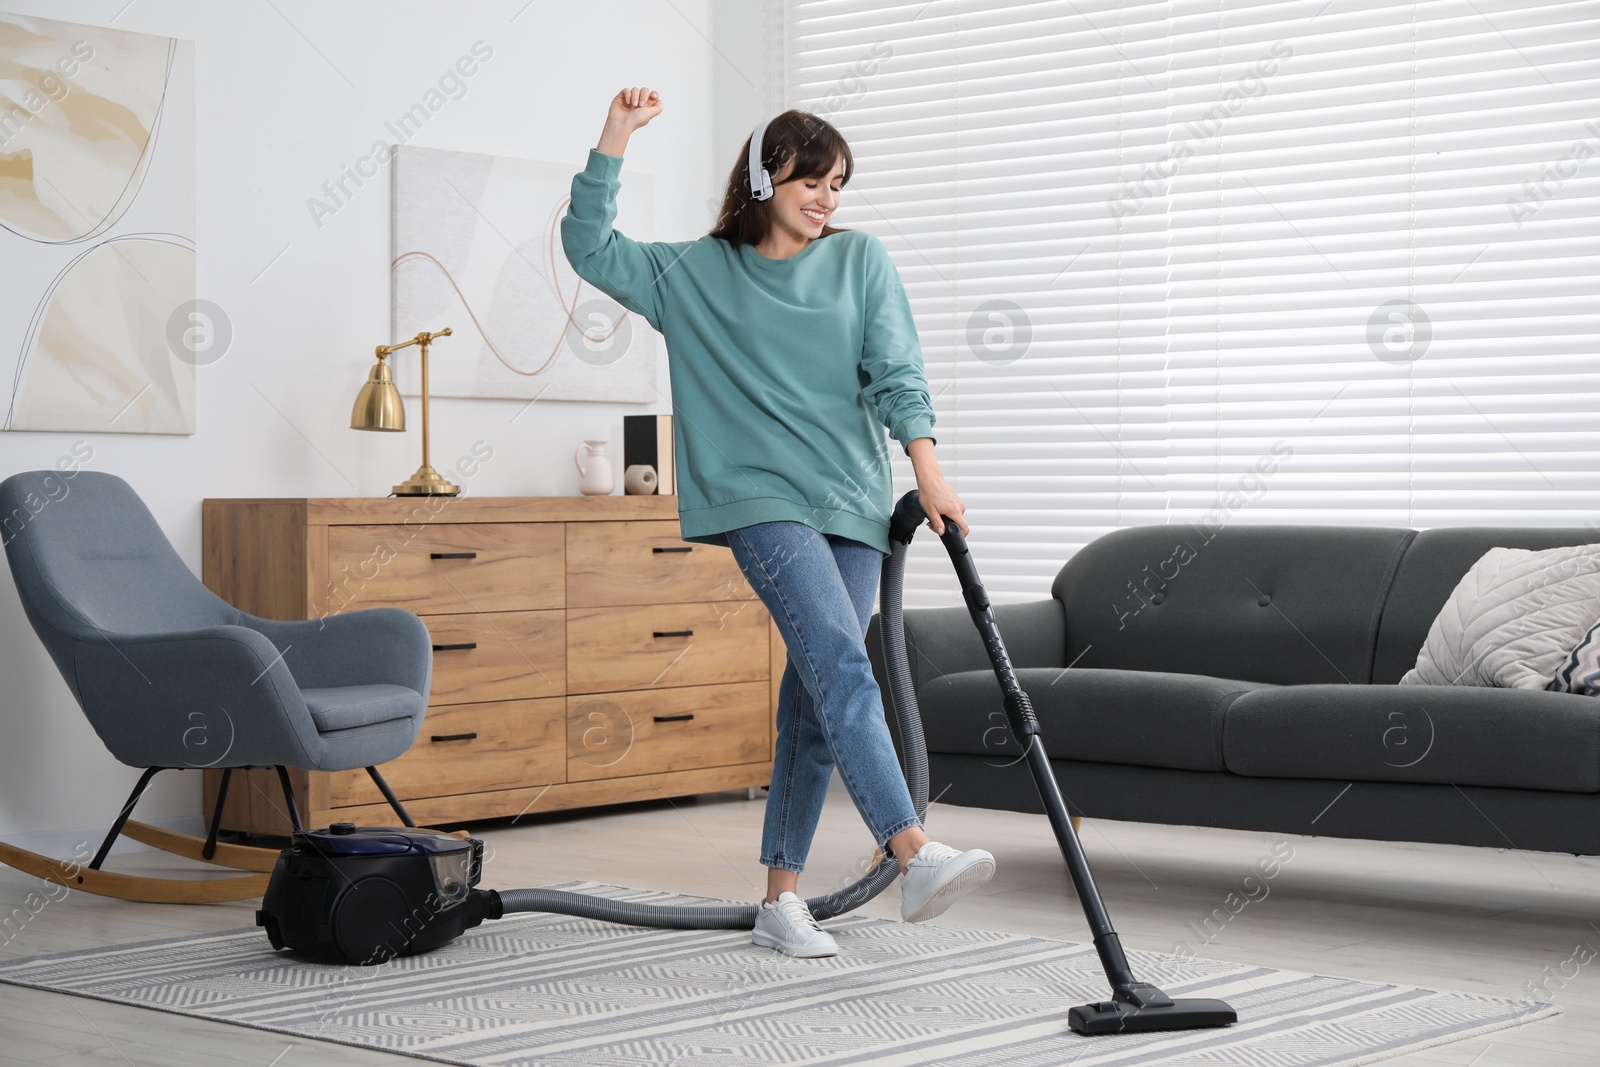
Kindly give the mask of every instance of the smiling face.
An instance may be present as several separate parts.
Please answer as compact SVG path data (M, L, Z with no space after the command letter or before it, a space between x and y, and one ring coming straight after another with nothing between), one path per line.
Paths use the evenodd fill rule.
M783 181L793 170L793 160L787 160L773 180L774 195L769 202L773 229L793 241L804 244L820 235L838 205L843 184L843 159L836 158L827 178L805 177L792 181ZM769 240L779 234L769 234Z

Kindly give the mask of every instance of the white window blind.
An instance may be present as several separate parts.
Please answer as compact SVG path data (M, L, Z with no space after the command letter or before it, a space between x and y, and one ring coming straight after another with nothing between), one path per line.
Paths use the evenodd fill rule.
M996 602L1038 599L1077 547L1117 527L1145 523L1292 523L1585 525L1600 497L1600 161L1600 2L1529 3L1512 0L1031 0L784 0L771 111L803 106L835 122L850 141L858 169L842 199L838 224L876 233L894 255L919 325L943 468L966 504L979 571ZM960 603L942 545L925 529L914 542L905 591L908 607ZM909 463L893 449L897 492L916 485Z

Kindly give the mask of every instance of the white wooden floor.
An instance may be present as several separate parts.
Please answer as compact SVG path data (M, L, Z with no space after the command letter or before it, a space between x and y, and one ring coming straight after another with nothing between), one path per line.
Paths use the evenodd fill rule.
M1591 1067L1600 1061L1600 958L1582 964L1600 952L1600 859L1446 846L1374 843L1098 821L1084 823L1084 843L1115 924L1128 947L1170 951L1181 941L1203 956L1367 979L1526 997L1529 983L1546 983L1543 997L1564 1009L1552 1018L1386 1062L1410 1065ZM764 800L748 801L743 791L542 817L478 831L491 846L484 885L503 888L576 878L755 901L764 889L764 871L756 864ZM0 1067L21 1063L206 1065L415 1064L416 1060L0 984ZM1087 941L1086 928L1044 817L934 804L927 820L932 837L957 847L986 847L998 857L994 881L932 922ZM6 958L252 924L255 900L234 905L174 906L122 903L76 893L45 908L0 948ZM836 777L800 888L808 897L847 883L871 851L871 841ZM9 912L39 883L0 867L0 905ZM1202 921L1232 893L1253 898L1204 943ZM1293 855L1265 884L1244 880L1280 840L1292 847ZM114 858L119 869L176 870L188 864L144 852ZM897 887L862 908L864 914L898 920Z

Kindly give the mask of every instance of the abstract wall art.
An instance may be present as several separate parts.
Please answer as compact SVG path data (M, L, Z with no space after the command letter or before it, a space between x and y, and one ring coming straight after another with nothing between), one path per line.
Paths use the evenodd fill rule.
M448 325L454 333L431 354L429 387L431 395L644 403L657 402L655 333L643 320L577 277L566 260L558 229L577 166L401 145L393 160L392 337L396 341ZM617 229L635 240L647 240L653 231L653 185L650 176L628 172L619 191ZM415 361L401 360L393 372L403 391L415 396L418 377Z
M6 430L191 434L195 431L194 362L172 338L190 327L195 295L194 210L194 54L193 42L0 12L0 293L0 401L5 405L0 427Z

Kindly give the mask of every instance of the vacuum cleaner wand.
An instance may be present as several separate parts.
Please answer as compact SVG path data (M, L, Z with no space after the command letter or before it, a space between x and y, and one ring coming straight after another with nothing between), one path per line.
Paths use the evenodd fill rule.
M1025 756L1086 917L1100 962L1113 991L1110 1000L1071 1007L1067 1019L1072 1030L1086 1035L1196 1029L1229 1025L1237 1021L1237 1013L1223 1000L1198 998L1174 999L1155 986L1135 979L1089 868L1043 744L1038 721L1028 696L1016 679L988 600L959 527L946 515L941 536L959 578L963 596L997 675L1012 733L1025 748ZM916 489L902 495L891 518L890 539L907 545L927 517Z

